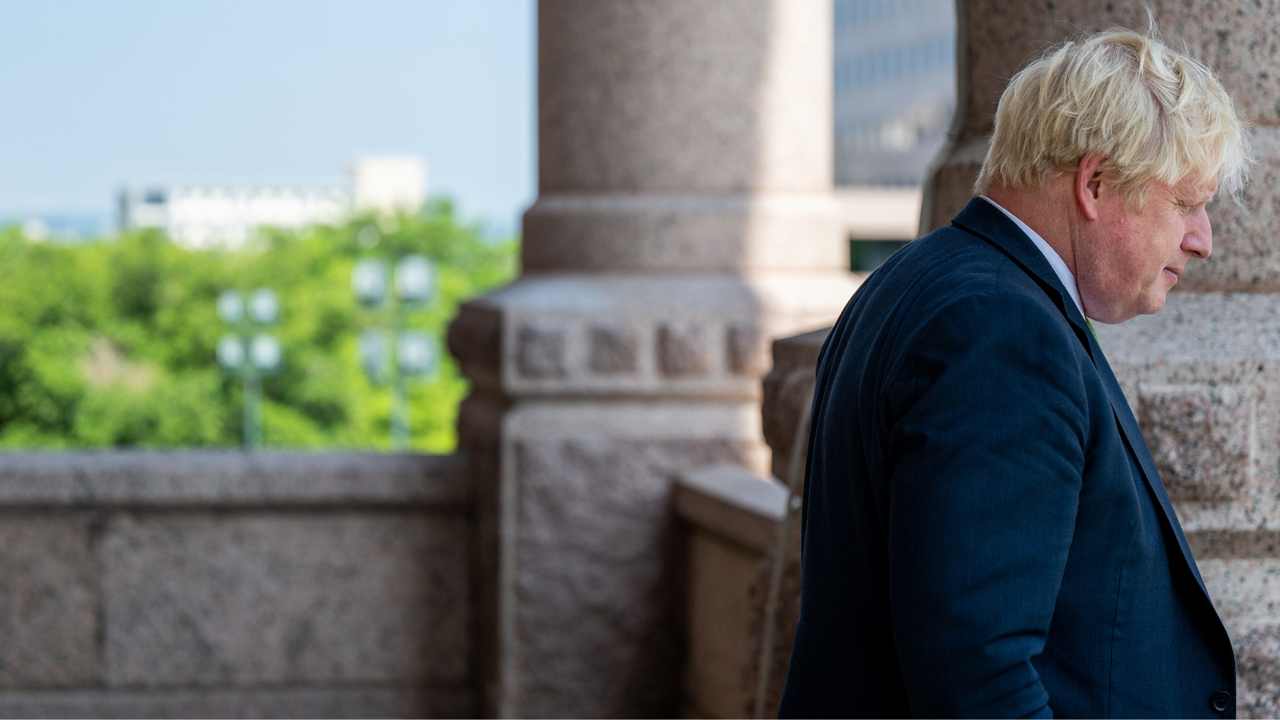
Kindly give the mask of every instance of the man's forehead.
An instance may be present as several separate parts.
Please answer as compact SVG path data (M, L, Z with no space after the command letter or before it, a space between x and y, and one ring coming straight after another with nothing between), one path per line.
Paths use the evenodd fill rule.
M1153 183L1152 190L1162 194L1177 202L1190 202L1194 204L1210 200L1216 193L1218 186L1218 179L1216 175L1206 177L1194 175L1185 177L1173 186L1158 180Z
M1219 183L1218 178L1216 174L1207 177L1195 176L1189 176L1185 178L1175 186L1174 190L1180 194L1196 197L1208 198L1215 194Z

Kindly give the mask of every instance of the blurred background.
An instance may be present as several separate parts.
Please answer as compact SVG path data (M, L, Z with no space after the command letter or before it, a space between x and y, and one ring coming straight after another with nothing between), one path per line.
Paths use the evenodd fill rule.
M457 406L468 390L444 348L443 333L461 301L503 284L518 273L519 215L535 196L534 0L408 1L404 0L183 3L3 0L0 24L9 30L0 59L0 266L0 447L218 446L454 450ZM849 238L851 270L869 271L917 233L921 183L928 163L943 144L954 107L954 16L949 0L836 0L834 7L834 168ZM412 255L430 264L429 293L416 299L398 295L396 264ZM363 261L384 289L361 300L357 268ZM276 299L275 313L256 319L249 301L260 288ZM240 298L239 314L223 303L229 293Z
M798 497L775 478L795 479L802 414L825 330L868 271L967 202L999 88L1034 51L1080 29L1147 24L1145 3L967 1L960 33L949 0L223 0L0 0L0 452L0 590L0 717L762 717L778 705L799 601ZM1274 390L1276 263L1268 234L1273 195L1264 182L1239 211L1223 205L1223 254L1177 302L1185 311L1099 332L1122 384L1149 432L1208 585L1237 643L1241 716L1276 717L1278 566L1275 418L1263 411ZM1200 4L1154 1L1156 11L1225 69L1227 86L1265 116L1277 63L1255 52L1274 34L1250 2L1215 18ZM959 71L967 102L956 103L956 55L981 61ZM1172 356L1153 336L1180 338ZM240 446L309 451L237 453Z
M454 413L466 388L438 341L459 300L502 283L514 275L518 214L533 196L533 1L485 0L463 3L390 0L187 3L58 1L0 3L0 20L8 39L0 48L0 95L6 99L0 139L0 446L22 447L237 445L246 438L242 373L218 365L213 348L233 327L216 315L216 300L223 291L269 288L278 299L277 319L260 327L280 344L280 366L262 377L261 441L265 446L389 448L392 411L391 378L374 378L358 363L359 334L392 321L358 302L349 282L356 261L421 254L435 264L434 292L403 320L435 340L433 367L406 382L412 449L447 453L454 445Z

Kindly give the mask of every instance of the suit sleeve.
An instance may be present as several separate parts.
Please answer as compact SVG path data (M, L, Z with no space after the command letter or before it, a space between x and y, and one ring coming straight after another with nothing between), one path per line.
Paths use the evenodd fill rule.
M1009 292L963 298L943 310L915 337L885 398L887 453L891 464L887 519L892 630L913 715L919 716L1050 717L1049 697L1032 663L1046 641L1073 534L1084 467L1088 417L1078 341L1045 304Z

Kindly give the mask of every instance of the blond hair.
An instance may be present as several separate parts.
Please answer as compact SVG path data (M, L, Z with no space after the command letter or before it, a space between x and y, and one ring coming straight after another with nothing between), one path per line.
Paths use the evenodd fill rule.
M1252 160L1251 139L1233 109L1232 101L1206 65L1189 54L1172 51L1157 36L1153 24L1146 34L1117 28L1056 46L1013 77L999 101L991 143L974 190L981 194L994 184L1018 189L1078 168L1081 158L1093 152L1103 157L1103 168L1114 171L1118 189L1128 204L1141 206L1152 181L1160 180L1172 185L1190 177L1203 181L1218 176L1221 190L1238 200Z

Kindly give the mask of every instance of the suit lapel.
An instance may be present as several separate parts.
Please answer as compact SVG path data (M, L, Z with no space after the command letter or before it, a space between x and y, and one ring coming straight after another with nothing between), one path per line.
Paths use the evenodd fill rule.
M1141 432L1125 397L1102 351L1079 310L1045 257L1020 228L994 206L981 198L974 198L952 222L996 246L1039 283L1073 327L1079 340L1091 357L1105 388L1121 436L1144 480L1172 529L1186 564L1203 592L1207 592L1180 525Z
M1095 364L1109 397L1117 423L1129 452L1135 459L1143 477L1170 525L1188 567L1203 592L1208 594L1181 527L1144 438L1119 385L1104 355L1090 333L1089 341L1093 346Z

